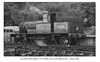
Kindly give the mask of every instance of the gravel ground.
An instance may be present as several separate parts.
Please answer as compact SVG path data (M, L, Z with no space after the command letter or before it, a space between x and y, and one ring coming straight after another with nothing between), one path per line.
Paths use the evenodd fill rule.
M4 44L4 56L95 56L95 47L93 46L69 46L55 45L42 46L38 46L35 44L29 44L25 45L19 44L8 43Z

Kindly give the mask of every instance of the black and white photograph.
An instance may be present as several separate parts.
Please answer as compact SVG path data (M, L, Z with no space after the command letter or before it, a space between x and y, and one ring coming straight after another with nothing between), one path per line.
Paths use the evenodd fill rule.
M96 55L96 2L3 2L4 6L4 24L3 28L4 38L3 42L4 46L2 47L4 47L3 51L4 57L28 57L51 57L74 57L72 56L79 57L95 57Z

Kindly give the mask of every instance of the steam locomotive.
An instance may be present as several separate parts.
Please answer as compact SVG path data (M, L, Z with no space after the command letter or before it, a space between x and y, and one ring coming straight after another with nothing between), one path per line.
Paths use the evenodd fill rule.
M47 14L47 18L46 19L48 20L44 21L45 20L39 21L23 22L22 21L19 25L20 32L15 34L11 34L10 36L14 38L14 42L16 43L21 42L25 44L29 43L27 42L33 43L37 43L38 45L38 42L42 42L45 46L48 45L52 44L63 45L79 45L78 43L78 39L82 38L83 36L84 38L83 30L84 32L84 20L81 18L69 17L65 17L65 13L59 12L55 12Z

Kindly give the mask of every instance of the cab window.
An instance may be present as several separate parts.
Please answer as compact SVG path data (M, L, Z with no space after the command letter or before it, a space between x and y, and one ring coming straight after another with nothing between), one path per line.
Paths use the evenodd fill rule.
M4 32L13 32L13 30L5 29L4 28Z
M6 32L5 28L4 31L5 32Z
M9 32L13 32L13 30L9 30Z
M6 31L7 32L9 32L8 28Z

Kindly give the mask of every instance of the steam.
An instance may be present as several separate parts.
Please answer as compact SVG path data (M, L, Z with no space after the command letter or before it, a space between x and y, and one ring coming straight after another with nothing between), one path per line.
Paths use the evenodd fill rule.
M36 42L38 46L47 46L47 44L45 44L43 40L35 40L35 42Z
M39 14L43 14L43 10L40 9L36 7L32 6L30 6L30 10L32 13L37 12Z

